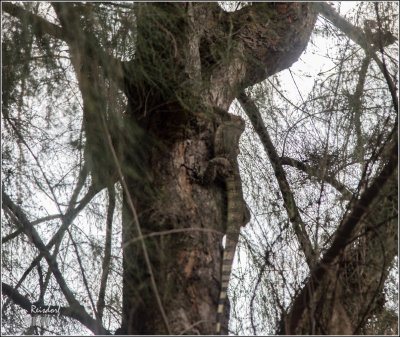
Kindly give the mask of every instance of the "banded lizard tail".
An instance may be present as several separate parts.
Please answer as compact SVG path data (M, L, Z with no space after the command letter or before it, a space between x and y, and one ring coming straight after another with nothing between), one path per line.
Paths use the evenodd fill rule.
M230 119L221 123L215 134L214 141L214 152L215 158L212 160L224 166L229 165L229 167L224 167L220 173L224 178L227 192L227 209L226 242L223 254L221 284L217 313L216 335L221 334L222 323L227 324L227 322L222 322L224 310L227 303L227 290L237 243L239 238L240 231L240 227L246 225L250 218L250 213L243 198L242 186L237 159L239 151L239 139L245 128L245 123L243 119L238 116L230 115Z

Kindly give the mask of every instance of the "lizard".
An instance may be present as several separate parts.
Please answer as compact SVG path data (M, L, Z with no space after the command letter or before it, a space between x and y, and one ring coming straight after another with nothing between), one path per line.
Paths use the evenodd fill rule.
M217 173L222 176L225 181L227 196L227 212L226 235L226 241L225 248L223 252L221 284L217 312L216 334L220 336L224 310L228 303L227 292L228 285L231 273L231 269L240 232L240 227L246 225L250 219L250 212L243 198L242 186L237 159L239 152L239 139L245 128L245 122L241 117L229 114L228 120L222 121L215 132L214 141L214 157L209 163L211 179L215 179Z

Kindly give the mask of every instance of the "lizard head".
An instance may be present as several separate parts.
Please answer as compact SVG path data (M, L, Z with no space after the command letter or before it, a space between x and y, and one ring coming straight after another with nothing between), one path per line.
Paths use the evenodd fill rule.
M241 133L245 130L245 122L240 116L232 115L231 115L231 119L228 123L240 130L240 134Z

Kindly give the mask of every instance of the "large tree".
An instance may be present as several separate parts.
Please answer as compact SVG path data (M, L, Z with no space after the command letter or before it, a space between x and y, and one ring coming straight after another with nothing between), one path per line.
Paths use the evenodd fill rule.
M259 266L259 275L247 285L256 289L250 294L252 307L260 282L266 285L275 300L265 300L275 306L272 331L283 334L346 334L382 331L397 318L385 305L384 286L397 255L397 116L396 62L386 50L396 42L392 19L384 15L383 5L375 5L363 29L347 21L325 3L244 3L228 12L217 3L66 3L46 3L3 3L3 108L5 176L2 195L5 228L3 266L11 279L5 278L1 288L7 302L2 316L10 320L9 300L29 312L32 303L47 304L63 303L61 314L79 321L94 333L105 334L117 328L106 320L113 316L120 324L118 334L214 334L221 275L221 242L228 213L226 184L223 179L203 179L214 156L214 138L217 128L231 118L227 112L236 98L262 149L259 162L268 161L267 179L248 183L260 193L255 203L248 202L252 213L252 224L260 220L257 201L269 199L263 211L272 213L260 229L279 227L279 235L264 234L262 248L249 245ZM318 84L294 115L314 125L318 138L311 132L296 144L295 140L303 131L280 106L281 122L272 108L271 94L258 95L267 88L265 80L295 63L306 48L319 13L347 37L333 74ZM104 221L104 242L96 245L93 238L85 238L85 220L78 219L80 212L102 194L92 214ZM100 276L90 275L88 247L101 249L92 259L102 258ZM35 255L32 260L24 263L13 277L16 262L11 253L24 249ZM44 112L36 114L28 103L36 97L52 97ZM34 202L46 198L54 204L56 213L44 216ZM112 262L118 252L116 235L121 235L122 273ZM117 280L122 281L122 306L111 289ZM279 252L289 247L298 251L280 264ZM76 138L69 141L68 151L58 146L68 132ZM79 286L68 272L69 264L78 268ZM249 182L254 168L249 164L242 173ZM288 260L298 265L292 275L285 270ZM250 315L253 332L258 333L254 321L264 315ZM26 285L26 279L36 280L37 288ZM64 97L67 89L80 97ZM37 136L34 125L47 130ZM286 117L290 128L279 128ZM57 171L57 160L67 164ZM121 203L121 214L115 214L117 205ZM6 246L18 239L17 247ZM367 106L375 100L377 108ZM377 94L367 95L369 88ZM330 207L336 211L328 217ZM39 277L31 276L35 268Z

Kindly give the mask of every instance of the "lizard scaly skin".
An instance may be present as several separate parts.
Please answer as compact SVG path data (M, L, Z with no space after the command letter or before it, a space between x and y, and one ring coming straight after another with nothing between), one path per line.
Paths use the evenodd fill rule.
M214 151L215 157L213 161L218 163L219 166L225 166L229 165L229 167L223 167L219 175L223 175L226 184L227 194L227 215L226 238L226 243L223 255L222 268L221 287L217 312L217 316L216 335L221 334L221 328L224 310L227 302L227 289L230 277L236 247L239 237L240 227L245 225L250 219L250 214L243 197L241 181L237 160L237 156L239 152L239 139L245 127L245 123L243 119L238 116L230 115L230 119L221 123L215 134L214 143Z

